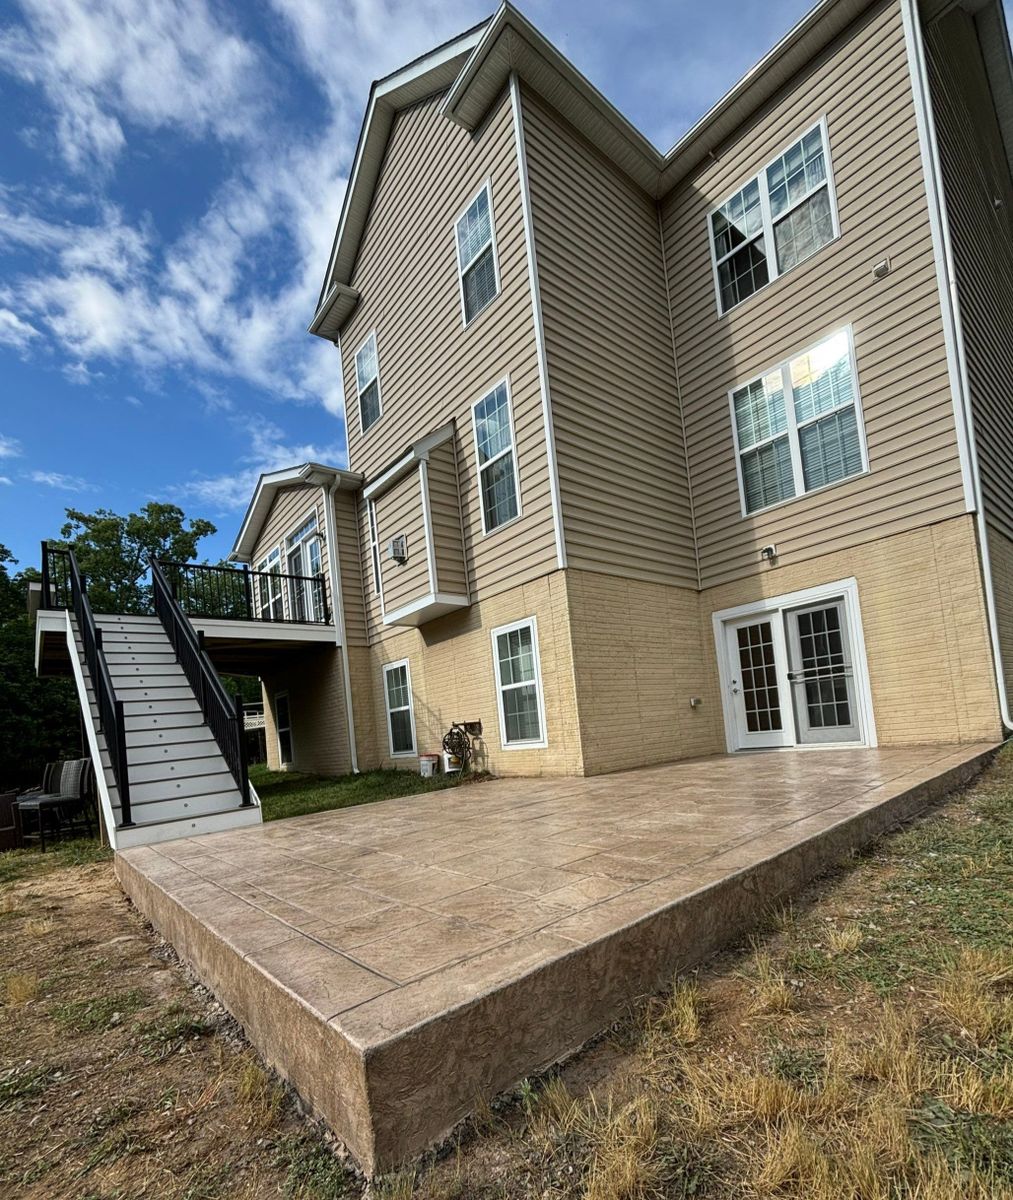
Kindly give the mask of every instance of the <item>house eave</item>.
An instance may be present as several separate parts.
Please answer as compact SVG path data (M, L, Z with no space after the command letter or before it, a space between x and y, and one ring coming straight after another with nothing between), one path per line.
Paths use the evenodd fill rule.
M264 523L269 513L276 494L282 488L299 484L335 486L340 489L359 490L364 478L358 473L317 463L310 462L260 475L232 550L227 557L229 562L250 562Z

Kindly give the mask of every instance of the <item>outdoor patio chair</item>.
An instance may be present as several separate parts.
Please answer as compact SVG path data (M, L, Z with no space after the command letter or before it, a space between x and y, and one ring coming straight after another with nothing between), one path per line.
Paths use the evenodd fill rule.
M31 837L38 837L41 849L46 850L46 824L58 834L83 826L92 836L93 775L90 758L63 761L58 777L55 773L49 774L50 791L28 792L19 796L16 802L22 830L22 840L26 841ZM28 834L25 817L35 815L36 833ZM53 782L57 777L59 781L56 787Z

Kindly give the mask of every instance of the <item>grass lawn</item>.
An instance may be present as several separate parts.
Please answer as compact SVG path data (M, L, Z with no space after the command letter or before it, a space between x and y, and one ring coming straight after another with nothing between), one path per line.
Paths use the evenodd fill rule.
M376 770L333 778L290 771L273 771L261 764L250 767L250 778L261 800L264 821L268 821L326 810L350 807L387 798L457 787L461 781L458 775L440 775L424 780L416 771ZM480 776L468 776L472 781Z
M109 866L86 845L0 856L0 1195L108 1200L258 1200L266 1196L335 1200L1011 1200L1013 1177L1013 747L975 785L814 885L788 907L775 910L755 937L636 1005L600 1039L566 1064L482 1110L438 1156L367 1186L258 1059L207 992L193 986L118 891ZM303 786L327 806L376 798L365 777L350 781L311 781ZM264 805L275 782L297 804L299 779L268 777Z

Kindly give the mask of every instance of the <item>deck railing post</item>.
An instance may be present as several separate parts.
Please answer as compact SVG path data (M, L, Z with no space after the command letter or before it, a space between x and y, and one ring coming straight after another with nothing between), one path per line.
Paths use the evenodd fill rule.
M41 584L42 606L45 610L53 607L51 594L50 571L48 544L47 540L42 540L41 545L42 550L41 557L41 569L42 579Z
M244 589L246 605L247 619L253 620L253 596L252 583L249 566L243 563L242 569L244 581Z

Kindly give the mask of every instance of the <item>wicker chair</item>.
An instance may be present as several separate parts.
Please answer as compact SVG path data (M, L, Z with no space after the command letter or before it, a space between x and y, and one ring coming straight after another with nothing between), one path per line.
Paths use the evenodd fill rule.
M92 810L94 801L92 764L88 757L47 766L44 776L44 788L48 785L49 790L24 793L17 798L16 804L20 820L22 839L25 843L31 838L38 838L42 851L46 848L46 825L58 834L83 826L91 837L93 833ZM33 815L35 819L36 832L28 832L25 818Z

